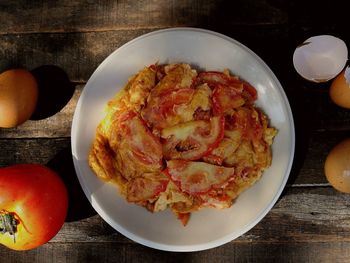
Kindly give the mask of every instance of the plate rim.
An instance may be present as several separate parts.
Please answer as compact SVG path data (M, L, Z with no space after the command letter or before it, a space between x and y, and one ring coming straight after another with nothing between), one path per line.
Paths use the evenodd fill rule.
M191 27L175 27L171 28L161 29L146 33L141 35L127 42L108 55L97 67L89 78L78 100L73 116L71 130L71 149L74 166L78 179L83 190L91 205L103 219L114 229L126 237L142 245L159 250L175 252L189 252L200 251L214 248L225 244L236 239L256 226L271 210L276 203L285 187L290 175L294 159L295 149L295 126L291 107L282 85L268 65L254 52L246 46L234 39L218 32L201 28ZM258 214L253 221L248 223L242 227L240 231L236 231L210 242L193 245L168 245L146 239L130 232L121 226L109 216L98 206L94 205L93 198L86 184L81 178L82 172L78 162L75 157L76 147L74 140L76 137L79 114L81 110L83 98L87 89L85 88L91 80L95 78L98 73L110 60L113 54L140 40L159 34L171 32L180 32L182 31L203 33L223 39L238 46L251 55L263 66L277 86L284 103L283 104L286 110L289 123L291 127L290 134L290 156L287 168L284 173L284 177L279 187L270 203Z

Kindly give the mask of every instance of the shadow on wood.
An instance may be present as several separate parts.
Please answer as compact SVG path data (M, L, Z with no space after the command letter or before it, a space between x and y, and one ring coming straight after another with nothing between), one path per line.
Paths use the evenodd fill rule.
M89 202L84 193L81 187L76 174L75 171L72 157L70 147L64 149L60 152L48 162L47 166L57 172L63 180L67 188L69 196L69 206L66 221L67 222L77 221L86 218L90 217L97 214Z
M38 84L39 94L38 101L36 109L31 118L33 120L37 120L44 119L53 115L60 111L69 101L73 95L75 87L70 81L67 74L64 70L57 66L51 65L44 65L39 67L32 70L31 72L36 79Z

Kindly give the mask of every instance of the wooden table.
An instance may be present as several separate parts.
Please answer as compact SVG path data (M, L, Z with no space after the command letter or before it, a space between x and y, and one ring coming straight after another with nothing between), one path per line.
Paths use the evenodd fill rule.
M237 1L191 0L172 1L168 0L118 1L67 0L61 1L12 1L0 0L0 72L10 68L22 67L32 70L41 83L40 107L31 120L16 128L10 129L0 129L0 163L2 167L17 163L38 163L45 164L59 172L66 180L71 196L71 204L66 223L56 237L42 247L26 252L16 252L0 246L0 262L212 262L350 262L350 195L339 193L328 184L323 171L325 158L332 147L349 136L350 124L350 111L336 106L330 100L328 94L329 83L314 85L302 80L293 68L292 57L295 47L312 35L331 34L341 38L350 46L348 8L334 0L324 5L318 1L256 0ZM236 240L214 249L191 253L174 253L159 251L134 243L117 232L101 219L91 207L78 184L72 163L70 148L70 134L72 117L77 102L87 80L99 64L114 50L135 37L158 29L178 26L191 26L214 30L236 39L256 52L273 70L285 89L292 108L296 127L296 151L294 163L287 185L275 206L259 224Z

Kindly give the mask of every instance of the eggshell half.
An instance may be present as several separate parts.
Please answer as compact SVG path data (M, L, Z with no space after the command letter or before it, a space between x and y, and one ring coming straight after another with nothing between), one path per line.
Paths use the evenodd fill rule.
M343 70L348 58L348 50L344 41L336 37L329 35L320 35L311 37L304 41L304 43L297 47L293 55L293 63L296 70L303 78L315 82L325 82L335 77Z
M38 92L37 83L35 79L32 74L28 71L23 69L13 69L4 72L0 74L0 127L7 128L15 127L21 124L30 118L35 109L37 102L38 96Z
M324 168L325 174L329 182L333 187L339 191L346 193L350 193L350 138L341 142L333 148L327 156Z

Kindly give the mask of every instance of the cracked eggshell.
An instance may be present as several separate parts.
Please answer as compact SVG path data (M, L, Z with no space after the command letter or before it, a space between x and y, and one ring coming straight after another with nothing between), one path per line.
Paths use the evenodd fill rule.
M318 36L314 36L304 41L301 45L297 47L293 55L293 63L296 70L302 77L310 81L317 82L325 82L335 77L343 70L348 58L348 50L344 41L336 37L329 35L320 35Z
M334 103L341 107L345 108L350 109L350 67L348 66L345 70L340 73L332 82L329 92L330 97Z

